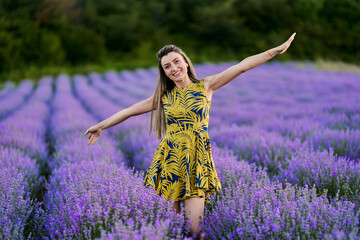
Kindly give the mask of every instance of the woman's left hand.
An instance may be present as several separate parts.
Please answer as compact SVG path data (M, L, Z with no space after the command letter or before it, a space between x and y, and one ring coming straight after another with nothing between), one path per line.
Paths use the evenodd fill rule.
M296 33L297 32L293 33L287 41L280 45L281 46L276 47L277 53L277 54L281 54L285 52L288 49L296 34Z
M98 138L103 130L98 127L97 126L96 124L95 126L93 126L87 129L85 133L84 133L85 135L89 134L88 139L90 139L88 143L88 145L90 145L94 143L95 143L95 142Z

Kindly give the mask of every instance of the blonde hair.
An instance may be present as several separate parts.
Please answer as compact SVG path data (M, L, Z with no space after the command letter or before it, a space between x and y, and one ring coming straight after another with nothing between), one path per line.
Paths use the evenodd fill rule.
M173 81L167 77L161 64L161 59L169 53L171 52L175 52L180 54L188 65L187 70L188 75L191 81L195 82L199 81L196 76L194 68L190 60L184 52L178 47L174 45L166 45L157 52L158 62L158 83L154 95L153 102L153 106L156 110L152 111L151 113L150 134L153 130L158 140L159 140L166 131L166 122L164 110L163 105L162 98L167 90L171 90L175 85Z

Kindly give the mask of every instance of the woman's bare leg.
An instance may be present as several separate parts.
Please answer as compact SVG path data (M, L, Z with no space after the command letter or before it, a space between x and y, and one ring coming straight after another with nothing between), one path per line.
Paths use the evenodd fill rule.
M203 219L205 198L189 198L185 200L185 216L192 223L190 227L190 234L192 235L196 233L198 234L199 236L201 232L202 231L198 232L200 223Z
M174 209L172 210L179 214L181 213L180 205L180 201L174 201L172 209Z

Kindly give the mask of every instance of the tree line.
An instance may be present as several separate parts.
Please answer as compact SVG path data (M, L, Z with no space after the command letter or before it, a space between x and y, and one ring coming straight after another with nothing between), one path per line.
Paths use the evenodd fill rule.
M291 49L282 59L299 59L313 60L319 58L360 64L360 26L359 21L360 1L356 0L190 0L120 0L1 0L0 5L0 73L12 71L33 65L39 67L69 65L73 66L90 63L99 64L116 59L135 63L148 59L156 64L155 52L165 44L176 44L185 50L194 62L236 60L266 50L283 42L294 32L298 33Z

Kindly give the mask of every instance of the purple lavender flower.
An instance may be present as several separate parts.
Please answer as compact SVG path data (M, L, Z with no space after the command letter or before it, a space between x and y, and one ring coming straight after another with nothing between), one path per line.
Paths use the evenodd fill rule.
M320 149L321 150L325 149L327 150L332 149L335 154L346 157L353 160L357 160L360 159L360 130L358 129L341 130L325 129L320 129L311 136L310 135L307 139L308 144L316 150Z
M315 152L308 149L299 149L294 155L289 158L287 167L281 170L277 178L284 183L287 182L299 186L315 186L317 191L320 193L327 192L330 196L335 197L338 193L341 198L345 196L347 200L351 200L359 204L360 184L360 163L352 161L344 157L335 156L334 152L331 148L329 151L317 151Z
M30 198L30 192L26 190L27 184L24 174L15 167L9 167L1 166L0 179L0 239L24 239L26 235L25 230L27 226L27 221L34 207L33 202Z
M10 93L15 88L15 84L13 82L9 81L8 81L4 83L2 88L0 92L0 99Z
M30 95L33 88L33 84L32 81L28 80L23 80L25 81L22 81L18 88L5 96L4 98L0 99L0 107L1 105L0 112L0 117L3 117L2 118L13 111L23 103L24 103L25 99Z

